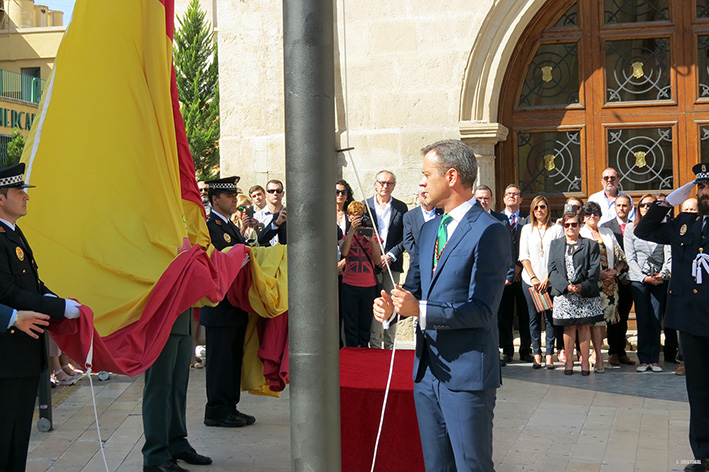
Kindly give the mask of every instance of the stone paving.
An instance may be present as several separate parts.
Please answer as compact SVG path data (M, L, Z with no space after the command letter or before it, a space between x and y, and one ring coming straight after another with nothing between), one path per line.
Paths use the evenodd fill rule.
M687 436L689 417L684 378L673 374L676 364L667 364L663 373L636 373L633 367L624 366L582 378L578 363L573 376L565 376L562 370L534 370L529 363L512 362L503 368L503 386L498 391L494 430L494 459L497 472L528 471L599 471L603 472L648 471L681 471L686 460L692 459ZM192 370L188 395L188 423L189 439L198 452L213 457L214 464L207 467L189 466L193 472L214 471L286 472L290 470L289 396L287 388L280 399L243 395L240 409L257 417L256 425L236 429L208 428L202 423L205 394L205 370ZM106 470L99 450L89 383L85 378L75 386L58 388L55 393L54 430L45 434L33 429L27 470L31 472L56 471L97 472ZM102 437L109 471L124 472L142 470L141 448L143 444L141 415L142 377L113 376L108 382L93 381ZM376 470L386 472L386 464Z

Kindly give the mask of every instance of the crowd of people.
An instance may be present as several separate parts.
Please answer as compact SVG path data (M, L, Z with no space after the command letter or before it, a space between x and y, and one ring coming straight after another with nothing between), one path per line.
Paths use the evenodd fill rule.
M683 201L677 201L677 190L669 195L646 193L636 200L620 191L617 171L609 167L602 172L602 190L590 196L586 203L575 196L567 200L560 218L554 219L548 196L535 195L525 212L521 187L512 183L505 188L501 212L492 210L493 190L484 184L473 187L477 174L473 152L459 141L441 141L424 149L423 175L416 196L418 205L412 209L393 196L397 176L385 169L375 175L373 196L357 201L346 180L335 181L341 346L392 349L398 319L411 316L415 318L417 349L414 392L427 467L467 461L469 444L476 442L473 457L490 463L492 416L500 368L514 359L514 329L519 330L519 359L537 369L555 369L554 353L567 375L573 375L576 358L583 376L606 370L602 347L607 336L609 366L636 365L637 372L661 372L660 353L664 350L664 365L680 360L683 347L689 351L687 382L691 406L690 441L696 453L706 446L707 406L702 406L707 380L696 373L705 371L705 334L691 335L667 295L683 290L681 284L672 285L673 246L696 227L707 240L709 235L692 215L709 213L709 174L704 169L697 200L682 188ZM189 368L203 366L194 354L200 325L204 327L207 348L205 426L242 427L254 424L257 419L238 410L244 340L248 315L225 299L216 306L182 312L161 355L146 372L143 405L145 438L143 471L184 471L177 461L207 466L213 460L197 453L187 440L185 404ZM40 335L50 318L78 318L77 303L54 296L39 280L30 247L15 222L27 212L23 168L0 169L0 238L0 254L15 256L31 277L7 273L6 281L12 289L0 303L0 320L8 325L2 344L25 343L17 348L30 353L19 382L15 373L0 371L0 400L24 397L23 406L1 421L0 466L24 471L32 407L39 372L48 361L56 384L69 385L83 374L53 344L46 353ZM287 244L284 182L274 179L241 192L238 176L198 182L212 243L219 251L233 245L264 246ZM441 427L442 416L469 414L454 421L462 427L454 432L442 424L450 443L426 442L422 437ZM637 325L637 364L626 352L629 315L634 305ZM410 262L403 286L404 253L408 253ZM681 204L679 216L663 209ZM680 246L693 246L696 242L682 239ZM684 256L677 264L690 265ZM3 267L19 263L12 258Z

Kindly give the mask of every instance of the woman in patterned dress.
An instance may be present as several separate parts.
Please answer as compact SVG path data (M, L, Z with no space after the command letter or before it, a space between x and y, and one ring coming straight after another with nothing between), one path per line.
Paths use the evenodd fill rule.
M600 252L597 242L579 236L582 219L575 212L565 212L562 218L564 229L564 237L551 241L548 266L549 280L551 287L551 293L554 297L553 310L553 324L564 326L564 345L566 353L565 375L573 375L573 349L577 335L580 341L582 360L582 375L589 375L589 359L590 325L603 319L598 283L600 271Z
M583 208L584 219L585 225L581 228L580 236L596 241L599 245L601 264L601 269L599 277L600 300L605 319L591 326L591 338L593 346L593 354L590 360L595 365L594 372L601 373L605 372L603 357L601 348L604 336L605 326L619 322L619 315L617 307L618 299L618 288L616 275L625 265L625 257L612 231L607 228L602 228L598 226L601 216L601 208L596 202L587 202Z

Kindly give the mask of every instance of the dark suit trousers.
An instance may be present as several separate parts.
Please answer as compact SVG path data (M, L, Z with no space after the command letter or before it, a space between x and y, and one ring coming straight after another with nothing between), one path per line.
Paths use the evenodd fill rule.
M207 403L205 409L205 418L212 419L219 419L236 413L236 406L240 400L241 376L244 342L247 325L240 326L205 327L207 351L206 376Z
M145 441L142 451L144 466L156 466L170 460L175 455L192 449L187 439L186 419L186 399L192 350L192 336L188 334L171 334L159 357L145 373L145 382L142 407ZM191 309L184 313L180 317L187 317L188 325L192 324ZM178 318L177 324L182 320Z
M515 282L505 287L498 311L499 344L504 354L506 354L512 357L514 353L514 337L513 333L514 327L514 317L516 312L518 319L518 326L520 334L520 343L519 352L520 356L531 354L531 337L529 327L529 315L526 300L522 290L522 282Z
M426 471L447 472L482 471L493 471L492 451L493 439L493 414L496 398L496 388L478 391L451 391L435 377L428 366L422 380L414 383L414 397Z
M690 408L689 442L695 457L699 459L709 458L709 337L703 336L697 336L680 331L680 337L686 371L686 382Z
M0 378L0 434L0 470L4 472L21 472L25 470L33 416L39 381L39 375L28 377ZM5 362L11 362L11 359L4 359Z
M618 310L620 318L618 322L607 326L607 337L609 346L608 355L616 354L620 357L627 355L625 348L627 344L626 336L627 332L629 314L633 304L633 298L630 284L626 285L618 283L619 295Z

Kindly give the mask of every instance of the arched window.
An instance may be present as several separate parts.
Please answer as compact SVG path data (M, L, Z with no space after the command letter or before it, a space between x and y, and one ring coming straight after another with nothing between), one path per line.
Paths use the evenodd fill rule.
M512 182L519 182L525 195L543 193L559 196L587 196L601 189L600 178L603 169L609 166L618 169L622 189L636 196L648 191L669 191L677 185L692 179L691 167L698 162L709 162L709 0L576 0L547 2L523 34L510 60L501 91L500 122L511 130L508 139L498 146L496 176L501 188Z

